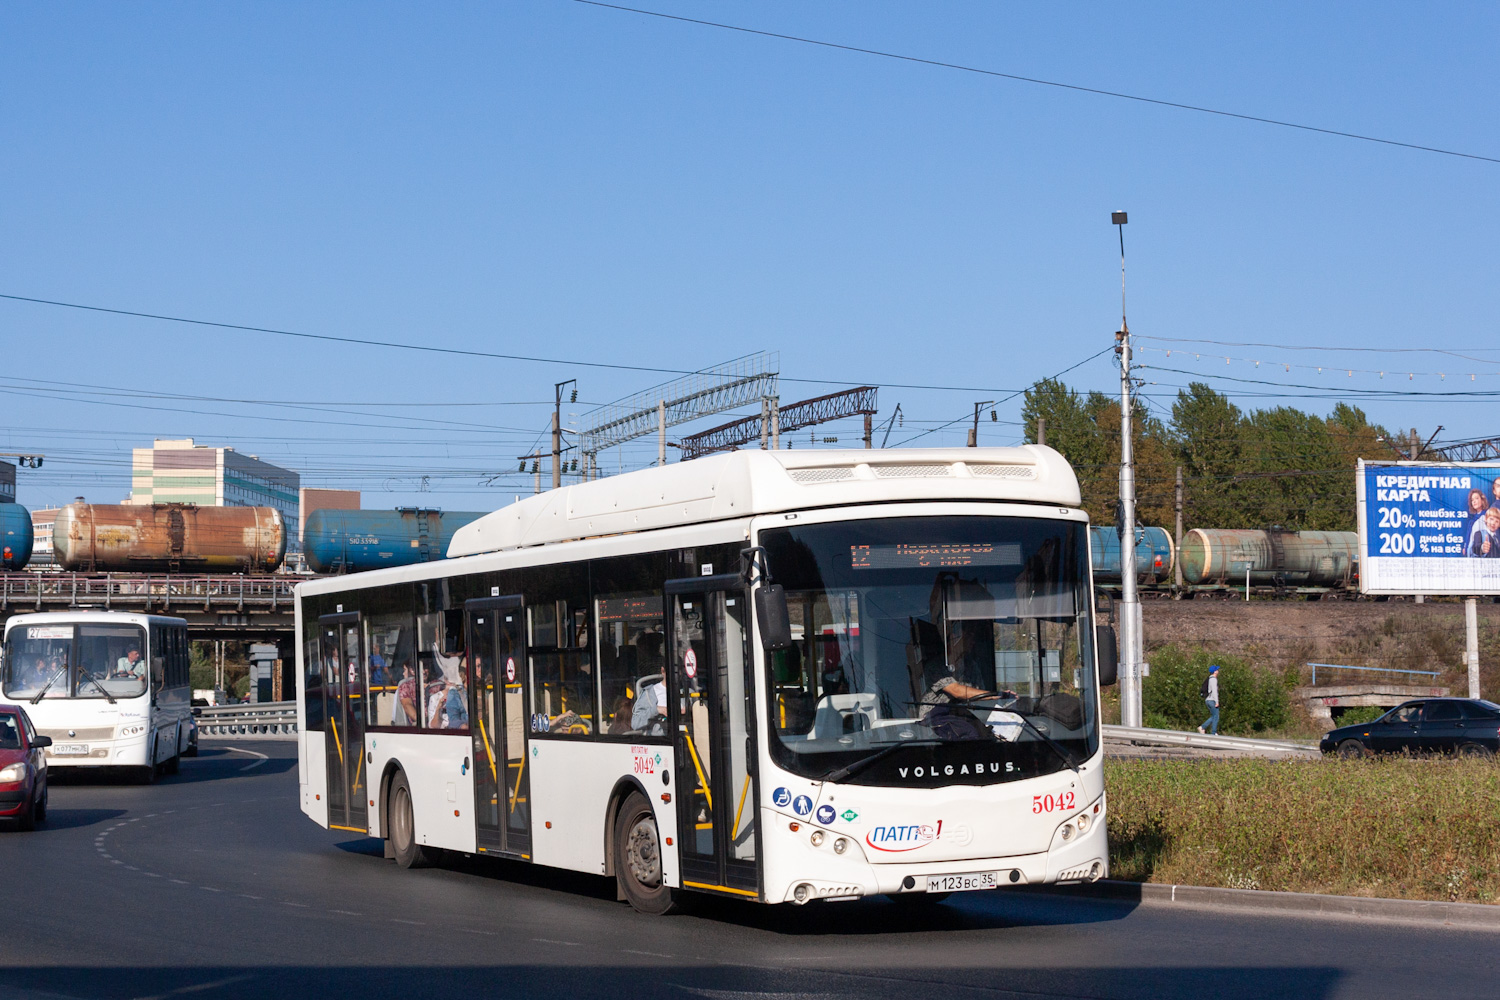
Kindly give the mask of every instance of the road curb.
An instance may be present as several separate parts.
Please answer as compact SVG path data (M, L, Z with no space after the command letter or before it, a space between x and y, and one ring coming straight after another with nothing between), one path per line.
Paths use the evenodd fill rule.
M1047 887L1059 894L1161 905L1179 905L1304 916L1397 922L1408 924L1426 924L1500 931L1500 905L1347 896L1103 880L1092 884L1068 887Z

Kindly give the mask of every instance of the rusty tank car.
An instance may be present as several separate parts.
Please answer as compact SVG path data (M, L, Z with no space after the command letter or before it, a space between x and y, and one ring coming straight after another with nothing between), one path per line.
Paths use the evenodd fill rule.
M282 564L287 546L286 528L280 512L270 507L215 507L173 503L146 505L101 505L74 503L60 508L54 527L54 557L64 570L90 572L272 573Z

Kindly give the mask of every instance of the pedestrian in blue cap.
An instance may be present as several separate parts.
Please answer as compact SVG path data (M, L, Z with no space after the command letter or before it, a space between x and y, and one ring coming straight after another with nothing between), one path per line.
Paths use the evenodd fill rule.
M1211 665L1208 676L1201 687L1201 693L1210 711L1209 717L1198 729L1199 734L1207 732L1217 735L1219 723L1220 701L1218 675L1220 669L1219 665Z

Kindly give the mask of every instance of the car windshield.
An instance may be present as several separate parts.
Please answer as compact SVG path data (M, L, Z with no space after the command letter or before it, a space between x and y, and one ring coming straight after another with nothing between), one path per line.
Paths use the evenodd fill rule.
M760 533L772 577L787 591L794 646L769 656L773 754L781 765L804 776L877 784L935 785L1010 780L1078 765L1095 753L1098 735L1085 528L1080 522L1035 518L969 517L904 517L773 528Z
M145 694L148 682L145 631L140 626L116 624L48 624L14 626L6 636L0 666L0 683L6 696L17 701L68 698L131 698Z

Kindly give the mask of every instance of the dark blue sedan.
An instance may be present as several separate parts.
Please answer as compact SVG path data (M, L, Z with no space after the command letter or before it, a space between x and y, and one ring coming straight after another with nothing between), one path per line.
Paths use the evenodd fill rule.
M1427 755L1446 754L1492 759L1500 749L1500 706L1487 700L1454 698L1430 698L1403 703L1374 721L1334 729L1323 736L1320 745L1321 752L1355 759L1369 754L1406 753Z

